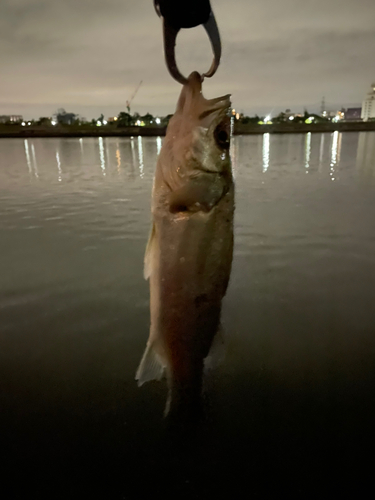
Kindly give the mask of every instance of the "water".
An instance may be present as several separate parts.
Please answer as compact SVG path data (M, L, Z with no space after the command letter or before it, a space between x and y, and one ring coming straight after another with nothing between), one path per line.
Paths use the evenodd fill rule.
M312 492L347 490L351 484L364 485L370 475L371 464L365 458L372 450L375 378L375 133L336 133L328 134L241 136L233 138L232 150L236 187L235 250L231 280L223 308L226 348L226 361L206 378L208 423L189 442L171 441L161 420L167 394L165 383L150 383L138 389L133 378L147 340L149 320L148 285L142 278L143 254L149 231L151 181L162 138L6 139L0 140L0 390L2 449L6 464L4 476L15 477L8 498L15 498L25 486L29 494L59 498L85 498L102 491L105 498L145 498L146 494L185 498L243 494L262 498L270 491L305 497Z

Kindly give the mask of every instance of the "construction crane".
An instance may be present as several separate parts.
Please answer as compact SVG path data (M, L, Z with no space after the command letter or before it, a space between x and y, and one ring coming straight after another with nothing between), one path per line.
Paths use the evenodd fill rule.
M141 80L135 90L133 94L130 99L126 101L126 107L129 115L130 113L130 106L138 91L142 83L142 80Z

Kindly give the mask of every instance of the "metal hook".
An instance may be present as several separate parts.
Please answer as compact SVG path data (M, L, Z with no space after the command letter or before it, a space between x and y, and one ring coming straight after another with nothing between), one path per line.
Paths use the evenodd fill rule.
M187 84L187 78L182 75L178 69L175 57L175 48L177 35L181 28L175 28L168 23L164 17L163 19L164 50L166 65L172 77L181 84ZM216 72L220 64L221 52L221 42L218 27L214 16L212 10L207 21L203 25L210 40L210 41L214 56L214 58L210 68L206 73L203 73L202 78L207 77L212 77ZM157 8L157 12L160 17L160 12Z

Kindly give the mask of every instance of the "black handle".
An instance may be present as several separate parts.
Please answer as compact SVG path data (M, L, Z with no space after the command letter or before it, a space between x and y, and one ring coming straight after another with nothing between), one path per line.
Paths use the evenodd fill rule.
M156 10L166 21L170 26L176 29L197 27L196 26L204 24L208 21L211 11L210 0L154 0Z

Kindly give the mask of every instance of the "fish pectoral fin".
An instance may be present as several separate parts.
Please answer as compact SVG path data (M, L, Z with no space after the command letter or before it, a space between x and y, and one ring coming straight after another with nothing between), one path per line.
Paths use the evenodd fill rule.
M189 181L179 188L170 193L168 199L170 212L174 213L179 212L196 212L201 211L208 212L218 203L225 193L227 184L224 176L216 173L201 173L198 175L189 179Z
M158 355L155 351L151 343L147 343L146 349L144 353L137 371L135 379L138 381L138 386L142 385L146 382L153 380L160 380L163 376L165 367L162 362L162 361Z
M146 280L150 277L152 270L152 259L154 248L156 242L155 225L153 221L148 241L146 248L144 259L144 277Z

